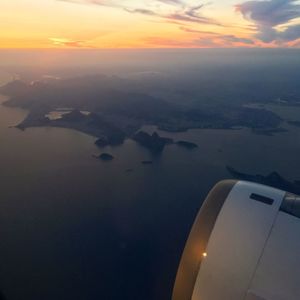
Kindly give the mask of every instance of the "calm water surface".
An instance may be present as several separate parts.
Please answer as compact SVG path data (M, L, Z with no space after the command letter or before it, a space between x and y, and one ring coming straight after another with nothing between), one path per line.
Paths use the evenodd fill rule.
M168 146L160 157L152 157L148 151L129 140L119 147L104 149L115 156L115 160L109 163L98 162L91 156L99 151L94 145L94 138L72 130L51 128L40 128L28 129L24 132L10 127L23 119L27 111L0 106L0 289L8 300L30 299L34 300L73 299L83 300L92 299L169 299L180 255L191 224L209 189L219 180L230 177L224 166L230 165L246 172L267 173L275 170L290 179L300 179L299 157L300 149L299 129L289 126L289 132L270 137L252 135L248 130L227 131L223 130L192 130L186 133L160 133L165 136L196 142L200 147L190 152L177 146ZM142 160L154 160L153 165L141 165ZM10 78L3 73L0 78L3 84ZM5 97L1 96L0 102L6 101Z

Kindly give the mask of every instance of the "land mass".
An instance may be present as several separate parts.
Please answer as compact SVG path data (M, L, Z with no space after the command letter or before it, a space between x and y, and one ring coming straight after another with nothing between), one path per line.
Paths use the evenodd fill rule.
M99 159L103 161L111 161L115 158L110 154L106 153L103 153L98 156L96 157Z
M283 128L278 127L280 128L253 128L252 131L254 134L261 135L270 136L274 136L274 134L281 133L285 133L289 131L288 130Z
M281 176L278 172L273 172L266 176L258 174L252 175L254 174L249 174L240 172L229 166L228 166L226 167L228 171L234 178L247 181L258 183L276 188L292 193L296 194L300 194L300 182L297 180L293 181L289 181Z
M180 141L176 142L177 145L183 147L187 149L193 149L198 148L198 145L194 143L185 141Z
M151 135L143 131L139 132L133 136L133 140L134 140L141 145L147 148L153 153L159 153L163 151L165 146L171 144L173 144L173 140L168 138L161 137L155 132Z
M300 121L288 121L288 124L292 125L296 127L300 127Z
M10 97L5 106L19 107L29 110L28 115L17 127L23 130L30 127L38 127L45 126L69 128L84 132L97 138L96 145L100 147L122 144L126 138L132 138L154 152L161 152L166 144L171 141L162 140L156 136L149 137L144 134L135 134L145 125L153 125L165 131L175 132L184 131L194 128L233 129L237 127L247 127L262 132L277 132L282 119L272 112L264 109L250 108L235 104L217 105L212 101L211 105L192 107L173 102L169 99L163 99L144 93L136 91L133 87L137 86L136 82L123 79L116 76L93 75L89 76L64 79L52 81L36 81L30 84L17 80L10 83L0 88L0 92ZM48 114L60 108L70 108L71 112L63 115L59 118L54 120L49 119ZM193 144L180 141L178 145L191 149L197 147ZM88 115L80 113L87 110Z

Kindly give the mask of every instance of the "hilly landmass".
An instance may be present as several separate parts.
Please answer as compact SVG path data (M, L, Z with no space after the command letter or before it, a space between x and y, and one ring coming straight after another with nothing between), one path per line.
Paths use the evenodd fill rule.
M4 105L27 109L29 112L27 116L17 127L23 130L30 127L48 126L70 128L89 134L98 138L97 145L101 146L121 144L127 138L132 138L136 140L136 134L144 125L152 125L164 131L177 132L195 128L234 129L241 127L251 128L255 132L280 132L281 118L274 113L265 109L245 107L234 102L221 105L216 101L202 106L192 107L183 103L174 102L170 99L160 98L140 91L136 86L138 82L133 80L125 79L114 76L94 75L80 77L46 81L36 81L28 83L19 80L13 81L0 88L0 93L7 95L9 99ZM47 117L50 112L61 110L69 110L59 118L53 120ZM187 148L193 146L180 141L179 144ZM142 142L147 147L152 143ZM159 149L164 149L160 145Z

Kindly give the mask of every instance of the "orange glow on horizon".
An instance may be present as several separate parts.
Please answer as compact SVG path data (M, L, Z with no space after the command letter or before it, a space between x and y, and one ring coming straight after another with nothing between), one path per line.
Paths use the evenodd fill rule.
M244 0L225 0L220 3L213 3L200 6L197 0L185 0L183 5L165 1L154 1L146 3L135 0L114 1L106 0L104 6L89 0L46 0L42 1L32 0L11 0L1 4L0 19L0 48L7 49L85 49L138 48L213 48L244 47L300 47L300 39L281 43L263 42L257 38L257 25L243 17L240 4ZM293 20L293 24L299 24L300 18Z

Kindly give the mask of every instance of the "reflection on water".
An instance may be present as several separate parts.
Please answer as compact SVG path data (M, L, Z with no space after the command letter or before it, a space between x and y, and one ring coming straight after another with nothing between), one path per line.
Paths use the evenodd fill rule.
M69 113L72 111L52 111L45 115L45 117L46 117L50 120L57 120L62 118L63 116L64 115Z
M300 172L298 155L300 148L299 128L290 127L288 133L268 137L254 135L248 130L194 130L184 133L159 133L177 140L185 140L197 143L199 148L189 151L175 145L167 146L161 157L153 157L147 150L128 139L123 146L103 149L116 157L112 163L104 163L94 159L93 154L100 152L94 145L94 138L76 131L59 128L32 128L23 132L9 126L16 124L26 115L26 111L0 106L0 223L1 246L0 251L0 286L8 300L29 299L36 300L73 299L169 299L179 260L186 236L205 195L218 180L230 177L224 166L230 165L246 172L265 173L275 170L290 179L300 178ZM154 164L146 166L140 162L152 160Z
M72 110L72 108L58 108L57 110L49 112L49 113L44 116L50 119L48 120L58 120L62 118L63 116L64 115L70 113ZM90 112L88 111L79 111L84 115L90 115Z
M255 103L244 105L245 107L252 108L257 108L269 110L280 116L283 120L294 121L300 121L300 103L294 103L294 105L290 106L283 103L280 103L276 102L278 103L266 104L261 104Z

